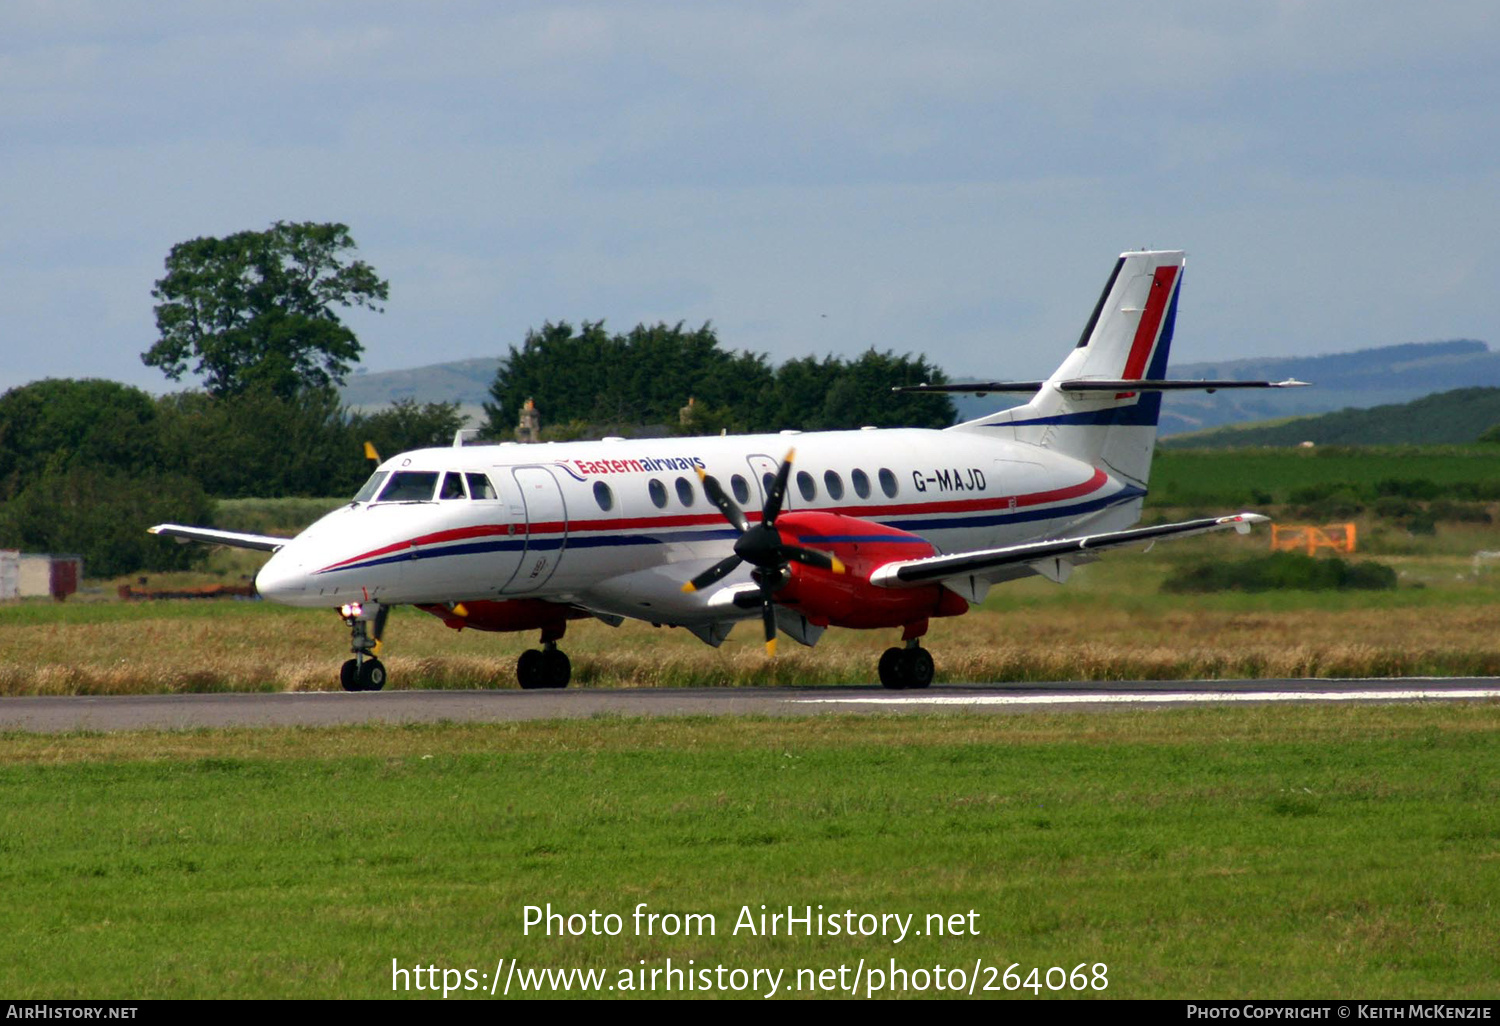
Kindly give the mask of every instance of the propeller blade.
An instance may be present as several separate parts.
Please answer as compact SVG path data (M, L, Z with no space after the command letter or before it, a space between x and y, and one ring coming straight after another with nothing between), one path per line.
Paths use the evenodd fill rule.
M846 567L837 557L816 550L787 545L782 545L781 552L786 559L839 574L845 573Z
M727 575L740 565L742 561L738 555L731 555L685 583L680 590L685 593L691 593L713 584Z
M708 474L700 467L697 472L706 494L710 500L733 526L743 534L749 527L748 519L738 506L723 490L717 479Z
M792 463L795 453L795 449L790 449L787 454L777 472L763 509L762 524L772 524L780 513L784 500Z
M775 657L777 631L777 625L774 605L770 593L763 587L762 617L765 631L766 649L769 657Z

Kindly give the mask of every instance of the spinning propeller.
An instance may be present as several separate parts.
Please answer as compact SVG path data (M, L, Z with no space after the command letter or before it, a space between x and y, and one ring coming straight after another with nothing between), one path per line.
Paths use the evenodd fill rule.
M795 562L836 573L845 573L845 567L836 557L814 550L786 543L775 528L776 519L781 513L795 450L790 450L778 469L767 495L759 523L752 525L744 513L723 489L717 480L698 467L698 474L709 499L739 532L733 554L682 585L682 592L694 592L715 583L733 571L743 562L752 565L751 576L760 589L759 597L736 595L736 604L746 608L757 605L761 608L768 654L774 656L777 630L773 594L789 581L789 562Z

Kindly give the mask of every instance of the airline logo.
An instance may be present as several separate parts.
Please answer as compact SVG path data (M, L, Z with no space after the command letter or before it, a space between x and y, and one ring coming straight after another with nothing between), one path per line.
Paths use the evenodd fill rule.
M650 473L676 470L689 471L707 466L698 456L679 456L679 457L597 460L572 460L560 462L559 467L581 481L584 475L601 475L631 473Z

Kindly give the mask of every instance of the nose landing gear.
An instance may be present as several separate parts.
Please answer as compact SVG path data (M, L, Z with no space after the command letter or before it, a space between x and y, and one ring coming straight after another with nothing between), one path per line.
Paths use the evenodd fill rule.
M380 691L387 681L386 669L378 657L381 646L381 639L390 608L382 605L373 608L356 603L350 603L340 608L339 613L351 630L351 652L355 655L342 665L340 678L343 689L347 691Z

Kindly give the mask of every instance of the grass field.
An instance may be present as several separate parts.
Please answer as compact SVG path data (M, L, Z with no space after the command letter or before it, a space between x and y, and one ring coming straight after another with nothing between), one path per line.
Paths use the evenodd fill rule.
M1312 449L1262 448L1161 450L1153 462L1148 507L1251 507L1289 502L1291 494L1301 489L1334 483L1362 490L1390 480L1431 481L1439 485L1500 482L1500 445L1464 446L1319 447Z
M530 968L640 968L640 960L787 970L872 964L1041 967L1107 964L1108 997L1494 997L1500 921L1500 705L1225 709L1063 716L627 721L57 736L7 735L0 746L3 907L0 911L0 989L9 995L171 997L374 997L391 994L391 962L490 972L501 956ZM742 905L884 913L977 913L978 936L875 938L732 935ZM568 912L617 912L627 917L620 937L523 936L523 906L548 904ZM715 914L715 937L634 937L627 914L642 900L654 911Z

